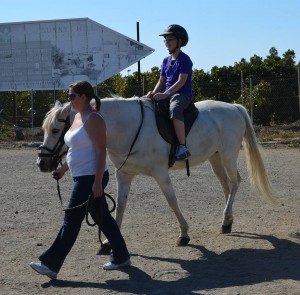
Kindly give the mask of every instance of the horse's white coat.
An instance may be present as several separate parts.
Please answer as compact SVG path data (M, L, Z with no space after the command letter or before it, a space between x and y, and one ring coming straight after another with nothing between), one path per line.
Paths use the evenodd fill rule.
M216 101L202 101L196 103L199 114L186 140L191 153L190 166L198 165L208 159L215 174L220 182L224 193L226 204L224 211L223 226L230 226L233 221L232 205L241 180L237 168L237 159L242 143L246 153L250 183L259 197L267 201L272 201L276 199L273 195L256 140L252 124L244 106ZM107 129L107 149L109 157L116 168L116 175L118 191L117 197L116 220L119 226L121 225L132 180L137 175L145 175L152 176L157 182L174 212L180 224L180 237L188 237L188 225L179 208L168 171L168 158L170 145L161 138L156 126L154 112L151 101L147 99L142 99L144 110L144 117L140 133L130 155L122 168L118 170L125 160L142 120L141 112L138 98L125 99L119 98L102 99L101 112L105 118ZM55 145L58 135L52 135L49 131L44 141L44 145L50 148ZM60 123L46 118L44 122L44 130L49 130ZM65 118L70 111L70 106L63 106L61 114L56 115ZM185 169L185 161L175 163L171 169ZM47 157L42 164L47 165ZM54 127L62 129L61 125Z

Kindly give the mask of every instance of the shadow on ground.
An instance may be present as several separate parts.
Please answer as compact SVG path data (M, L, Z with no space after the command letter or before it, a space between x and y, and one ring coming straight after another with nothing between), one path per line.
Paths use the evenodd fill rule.
M121 269L129 275L129 280L110 280L105 283L89 282L79 282L64 280L52 280L42 285L43 288L51 287L62 288L85 288L108 289L118 292L137 294L183 294L190 295L197 291L198 293L204 290L219 289L247 285L259 284L267 281L286 280L300 280L300 270L299 266L300 258L300 245L289 240L277 238L273 236L252 234L239 232L231 235L233 237L269 241L272 245L274 249L252 249L244 248L229 250L219 254L211 251L200 245L189 245L189 247L196 249L202 254L201 259L188 261L179 259L156 257L144 255L137 255L149 260L170 262L178 264L187 275L183 278L171 282L154 279L145 272L134 266L133 267ZM296 233L292 237L300 239L300 234Z

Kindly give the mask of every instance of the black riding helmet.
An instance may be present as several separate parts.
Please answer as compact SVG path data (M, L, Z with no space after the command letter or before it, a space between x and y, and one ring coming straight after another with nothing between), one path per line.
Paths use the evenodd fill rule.
M164 36L164 37L168 35L172 35L176 37L177 39L181 39L182 41L182 47L186 45L188 42L189 38L186 30L181 26L176 24L171 24L173 25L170 25L165 29L163 33L158 36Z

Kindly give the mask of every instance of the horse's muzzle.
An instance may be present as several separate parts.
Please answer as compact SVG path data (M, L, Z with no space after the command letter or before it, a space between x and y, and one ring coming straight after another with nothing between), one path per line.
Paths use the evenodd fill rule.
M41 172L50 172L56 169L56 167L52 167L52 165L47 165L45 160L38 158L36 163L39 168Z

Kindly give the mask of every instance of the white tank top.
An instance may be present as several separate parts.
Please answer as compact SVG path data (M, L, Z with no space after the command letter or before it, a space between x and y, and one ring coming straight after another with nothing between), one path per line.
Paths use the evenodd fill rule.
M75 177L89 175L96 175L96 152L95 148L86 131L83 124L82 126L75 130L68 130L64 137L65 143L69 148L66 159L72 177ZM105 170L107 170L107 164L105 164ZM87 118L85 122L89 119Z

